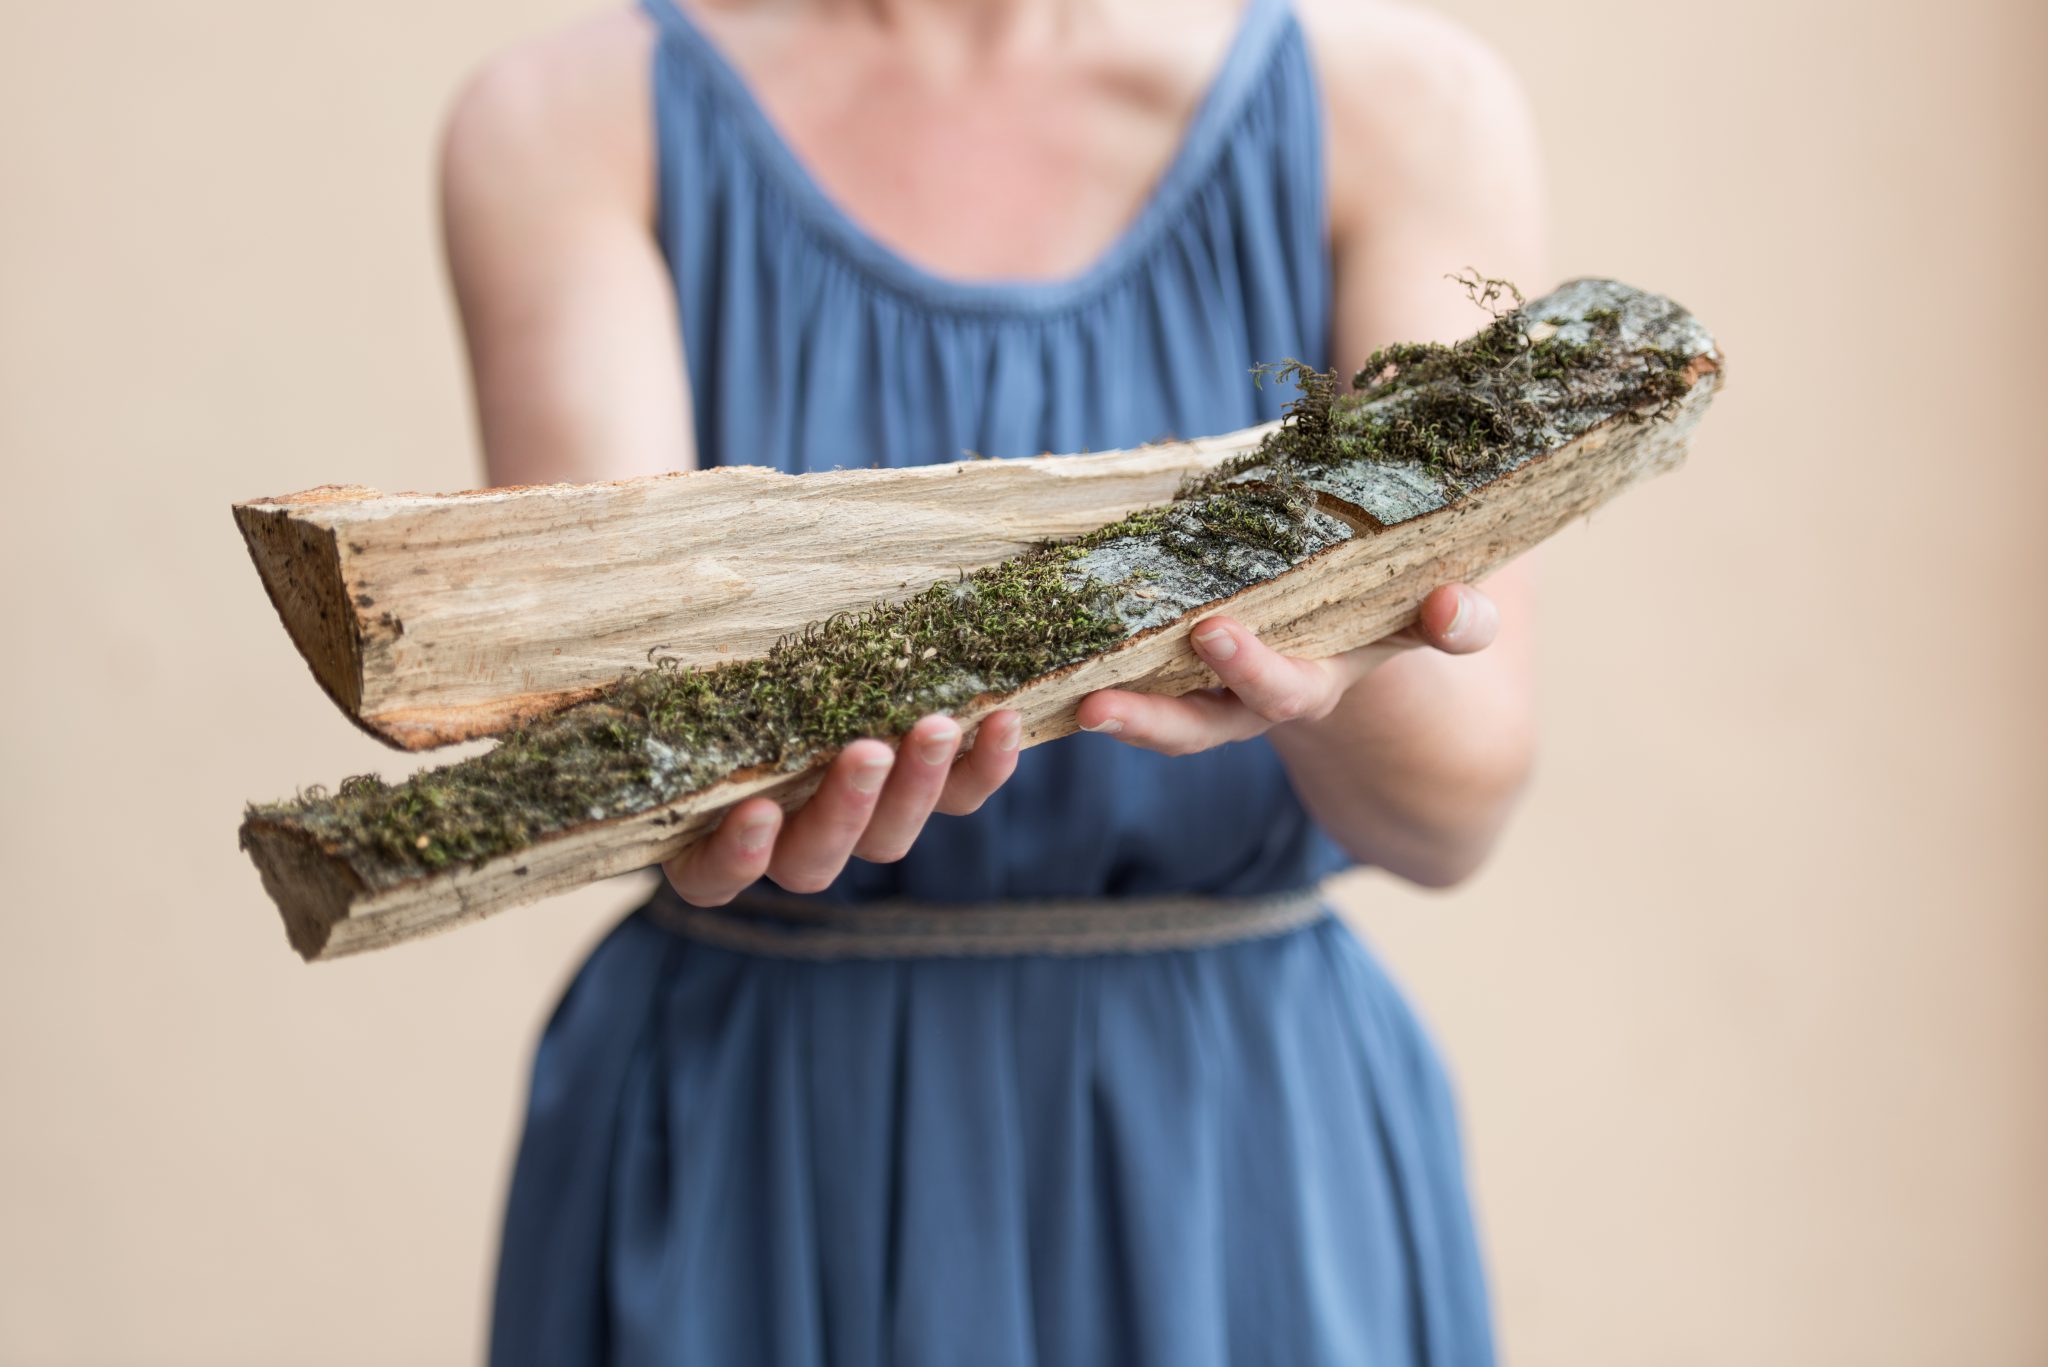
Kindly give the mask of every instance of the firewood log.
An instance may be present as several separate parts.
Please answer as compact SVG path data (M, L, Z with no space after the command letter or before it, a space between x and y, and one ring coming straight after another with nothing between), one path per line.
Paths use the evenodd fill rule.
M280 501L262 506L315 552L280 554L264 572L288 624L376 610L374 589L349 598L332 547L349 543L392 584L405 578L407 535L420 539L418 603L498 600L504 637L581 649L584 673L505 691L503 663L529 647L501 646L477 671L501 690L443 713L433 737L470 733L479 716L520 717L532 696L596 695L517 732L494 753L393 786L355 779L341 793L252 808L241 834L300 954L313 960L386 945L676 856L751 795L799 806L840 746L860 733L897 737L920 711L948 710L969 730L998 708L1020 711L1027 746L1069 734L1083 696L1109 686L1174 695L1217 682L1185 641L1195 621L1226 612L1285 652L1317 658L1367 644L1407 625L1432 587L1480 577L1643 478L1676 466L1720 382L1722 359L1706 330L1671 301L1607 281L1579 281L1508 313L1458 347L1395 347L1370 359L1350 394L1311 374L1289 417L1274 429L1161 451L787 478L739 475L692 509L682 490L705 476L439 500ZM578 626L562 598L529 593L551 523L585 556L634 561L640 537L663 548L639 557L670 575L686 544L698 583L729 585L701 600L708 630L667 605L649 615L650 580L606 575ZM784 634L804 576L821 574L820 537L837 549L827 601L842 605L900 598L760 651L773 634L748 609L769 613ZM943 531L942 557L884 536L850 540L849 524L895 515ZM994 558L1028 527L1082 535L960 576L954 565ZM1016 597L1028 619L1080 624L1007 642L990 605ZM457 518L469 549L451 561L453 538L426 538L407 510ZM1119 518L1133 504L1160 504L1162 472L1206 471L1167 505ZM389 507L389 516L347 525L312 516L320 507ZM521 550L498 565L477 544L495 519ZM597 661L645 663L653 650L661 667L596 684ZM313 582L293 567L323 563L326 589L278 589ZM463 671L417 657L411 668L440 681ZM422 699L434 690L397 682L381 696ZM1088 489L1103 500L1091 519L1072 504ZM460 589L433 587L460 562ZM1103 478L1059 473L1095 461ZM1001 506L1041 498L1045 510Z

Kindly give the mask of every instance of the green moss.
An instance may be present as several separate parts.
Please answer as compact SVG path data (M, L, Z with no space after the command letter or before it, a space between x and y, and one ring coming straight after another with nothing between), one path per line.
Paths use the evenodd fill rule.
M1069 561L1079 560L1090 550L1119 539L1157 535L1166 529L1173 504L1160 507L1140 510L1117 521L1069 540L1049 544L1046 549Z
M1003 691L1107 648L1126 635L1110 587L1070 574L1064 549L1041 551L936 585L904 601L817 622L778 643L766 656L701 671L660 659L590 700L508 735L492 751L444 768L424 770L393 786L370 777L348 779L334 796L313 788L291 802L252 808L253 816L286 820L342 850L359 872L400 876L514 852L542 836L582 823L649 809L761 764L800 770L860 736L899 736L924 714L956 708L984 691Z
M1301 554L1305 546L1300 526L1315 502L1312 493L1268 485L1255 485L1246 489L1226 491L1183 503L1190 520L1207 536L1272 551L1291 559ZM1169 544L1178 554L1199 559L1203 539L1184 530Z
M1267 575L1309 554L1308 522L1318 502L1305 480L1350 462L1401 462L1425 467L1454 498L1463 484L1557 441L1563 420L1661 412L1687 391L1686 355L1624 343L1617 311L1595 308L1551 335L1532 337L1519 294L1504 282L1471 276L1462 282L1493 319L1477 335L1454 344L1399 344L1374 353L1345 393L1334 376L1292 360L1254 372L1254 383L1276 380L1297 386L1282 423L1256 450L1182 486L1172 504L1135 513L1088 534L931 587L906 600L813 623L757 659L692 670L660 658L590 700L508 735L490 752L389 785L371 776L250 810L253 817L287 823L321 839L373 886L500 856L582 823L649 811L750 768L807 769L858 737L898 737L923 715L960 708L982 693L1003 692L1116 645L1130 633L1118 604L1152 597L1144 555L1121 558L1120 583L1099 583L1081 563L1110 542L1149 548L1195 565L1254 564Z
M1548 447L1556 436L1560 412L1595 408L1651 416L1662 414L1689 390L1688 355L1622 341L1620 311L1610 308L1589 309L1581 320L1553 317L1549 335L1531 326L1521 294L1508 282L1472 275L1456 277L1476 302L1494 314L1490 324L1455 344L1401 343L1376 351L1352 379L1356 396L1337 406L1331 420L1338 444L1356 458L1418 463L1448 478L1477 474ZM1583 337L1562 334L1577 321L1584 322Z

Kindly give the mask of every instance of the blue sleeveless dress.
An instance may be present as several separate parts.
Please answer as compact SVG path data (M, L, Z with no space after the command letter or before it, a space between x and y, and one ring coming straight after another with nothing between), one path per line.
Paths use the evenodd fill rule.
M577 975L541 1041L504 1229L492 1335L493 1364L761 1364L765 1367L1219 1367L1223 1364L1484 1364L1492 1361L1488 1316L1449 1094L1431 1043L1374 959L1336 919L1212 948L1073 956L805 960L724 949L682 935L644 908L614 930ZM1254 0L1176 156L1135 222L1089 270L1060 282L963 282L929 274L864 234L809 177L727 62L668 0L644 0L660 31L654 66L662 240L675 282L701 458L798 470L1110 448L1234 429L1276 416L1282 396L1249 383L1251 366L1291 356L1327 364L1330 300L1319 98L1303 33L1283 0ZM1168 759L1085 734L1027 751L1013 780L973 817L937 817L905 861L853 865L822 898L844 903L1266 894L1311 886L1346 861L1306 814L1265 742Z

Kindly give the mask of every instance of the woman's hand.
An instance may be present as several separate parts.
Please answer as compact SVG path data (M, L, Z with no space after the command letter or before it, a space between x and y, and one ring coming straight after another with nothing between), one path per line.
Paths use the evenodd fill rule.
M1420 646L1452 654L1469 654L1490 645L1499 627L1499 613L1489 597L1468 585L1444 585L1423 601L1415 625L1372 645L1319 661L1287 657L1264 645L1250 630L1226 617L1212 617L1195 625L1190 638L1194 649L1220 678L1223 687L1173 698L1109 689L1087 696L1077 714L1083 730L1110 734L1127 743L1166 754L1189 754L1257 736L1282 723L1312 723L1326 718L1353 687L1384 663Z
M1113 690L1083 699L1078 718L1088 728L1154 751L1182 755L1267 733L1308 813L1355 859L1424 886L1446 887L1472 874L1492 847L1531 770L1535 732L1530 683L1527 560L1491 577L1488 590L1511 607L1507 631L1493 597L1461 583L1440 587L1424 601L1414 627L1371 646L1320 662L1290 658L1264 645L1243 625L1215 616L1195 625L1190 641L1225 687L1173 699ZM1483 650L1482 659L1452 659Z
M859 740L843 749L806 805L789 816L771 798L754 797L730 810L715 833L663 867L683 900L698 906L724 905L764 875L789 892L811 893L829 886L851 857L890 863L905 856L934 810L958 816L973 812L1015 771L1021 734L1019 714L1005 709L982 721L972 749L961 758L962 730L952 718L937 714L920 720L895 751L881 740ZM1328 717L1349 690L1387 660L1426 645L1449 654L1469 654L1492 643L1500 619L1492 599L1467 585L1440 587L1424 601L1416 626L1371 646L1318 662L1291 658L1267 648L1248 629L1222 616L1197 624L1191 641L1225 687L1172 699L1111 689L1090 694L1078 708L1082 728L1163 753L1186 754L1258 735L1283 722L1310 723Z
M698 906L722 906L764 875L791 893L811 893L827 888L852 856L883 864L904 858L934 810L954 816L972 813L1015 771L1022 721L1015 711L1002 710L981 721L972 750L959 759L963 733L954 719L939 714L920 719L895 750L881 740L865 739L848 745L828 770L815 793L801 809L788 817L774 800L760 796L737 804L726 816L715 833L663 867L673 887L685 901Z

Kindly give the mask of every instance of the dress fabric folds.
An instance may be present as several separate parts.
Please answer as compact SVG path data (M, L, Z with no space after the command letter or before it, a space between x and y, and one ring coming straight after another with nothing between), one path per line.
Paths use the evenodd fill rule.
M1209 948L1105 954L807 960L725 950L675 932L645 907L606 937L575 978L541 1040L504 1228L490 1348L494 1367L599 1363L636 1367L1206 1367L1210 1364L1488 1365L1493 1351L1449 1088L1426 1033L1372 956L1337 919ZM671 0L646 0L658 30L653 76L663 245L675 283L701 459L806 470L1097 449L1231 430L1275 417L1285 396L1250 383L1251 367L1291 356L1327 365L1330 288L1319 97L1302 30L1282 0L1253 0L1175 156L1136 219L1091 268L1062 282L967 282L931 275L865 234L811 179L732 67ZM1303 809L1270 747L1258 741L1171 760L1081 735L1027 752L1015 778L973 817L937 817L905 861L851 867L820 899L843 904L1264 895L1312 886L1347 861Z

